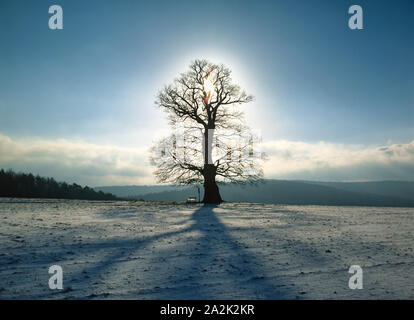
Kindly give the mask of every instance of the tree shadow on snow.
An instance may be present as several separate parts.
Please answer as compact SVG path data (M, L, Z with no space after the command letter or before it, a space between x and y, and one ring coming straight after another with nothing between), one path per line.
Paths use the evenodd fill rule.
M295 296L279 278L266 276L265 267L255 253L245 246L231 235L231 229L221 222L214 211L217 205L205 205L196 209L189 218L187 225L179 224L178 229L148 236L135 236L126 238L108 239L91 243L84 243L81 247L75 244L65 245L54 254L64 257L67 250L75 252L72 261L86 261L75 271L66 273L65 284L73 289L69 293L64 291L60 292L60 298L105 298L160 299L287 299ZM89 262L85 257L92 254L98 256L97 262ZM43 298L50 297L50 294L45 294Z
M200 235L191 242L185 244L188 254L175 259L168 277L165 288L159 292L158 298L163 299L285 299L292 296L278 279L267 277L259 259L230 234L230 229L221 222L214 211L217 205L205 205L195 210L190 219L193 223L188 231L194 231ZM171 252L165 251L160 255L171 256L176 248L170 248Z

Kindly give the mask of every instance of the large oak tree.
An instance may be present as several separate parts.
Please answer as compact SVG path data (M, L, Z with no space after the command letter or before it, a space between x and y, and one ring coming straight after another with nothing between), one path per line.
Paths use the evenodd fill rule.
M244 115L239 106L253 100L253 96L246 93L237 85L232 82L230 70L224 66L215 64L205 60L196 60L190 66L188 71L182 74L169 85L160 90L155 104L160 107L167 113L173 132L170 136L163 139L153 146L152 151L151 162L156 168L154 174L158 182L164 183L189 184L204 183L204 203L217 203L222 201L217 182L252 183L259 181L263 175L261 162L263 155L255 150L255 146L258 139L244 123Z

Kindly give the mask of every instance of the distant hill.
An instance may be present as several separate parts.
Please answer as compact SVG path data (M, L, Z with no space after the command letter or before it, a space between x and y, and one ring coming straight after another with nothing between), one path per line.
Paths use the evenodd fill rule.
M414 197L412 193L414 182L408 182L388 181L380 182L358 183L314 182L306 181L265 180L264 183L254 186L243 186L231 184L220 185L220 193L225 201L234 202L245 202L268 203L300 205L344 205L367 206L400 206L414 207ZM131 195L135 193L135 196L129 196L133 199L142 199L148 201L184 201L191 196L197 196L197 190L194 186L188 187L164 186L158 190L153 188L157 186L139 186L139 188L133 187L127 191ZM113 188L114 194L121 197L121 194L116 192ZM121 189L127 187L117 187Z
M118 198L112 194L97 191L87 186L83 187L75 183L73 184L68 184L64 182L57 182L52 178L48 178L32 175L34 174L16 173L10 170L6 171L2 169L0 171L0 197L33 198L77 199L90 200L116 200Z
M295 204L318 205L345 205L368 206L414 206L414 200L386 195L375 194L351 189L347 190L341 189L335 187L317 184L310 182L287 181L281 180L266 180L264 183L257 186L248 186L226 185L221 188L222 197L228 201L240 201L266 203Z
M354 192L358 192L375 194L379 195L396 197L414 200L414 182L406 181L376 181L372 182L308 182L314 184L318 184L336 188L339 189Z
M94 190L113 194L119 197L126 198L135 198L141 195L152 193L157 193L166 191L179 190L183 190L189 188L186 186L164 185L131 185L129 186L107 186L95 187Z

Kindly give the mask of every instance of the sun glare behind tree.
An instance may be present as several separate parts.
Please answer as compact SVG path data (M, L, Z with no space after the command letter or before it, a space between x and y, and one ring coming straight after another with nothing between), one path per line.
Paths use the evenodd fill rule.
M223 201L216 183L225 182L230 182L243 184L259 182L263 176L262 163L264 156L256 147L260 137L253 133L245 123L243 113L237 106L253 101L253 96L245 93L240 87L232 82L230 70L222 65L217 65L205 60L195 60L190 66L189 71L183 73L169 85L164 88L159 94L155 103L167 113L173 133L155 144L151 151L151 162L156 168L154 174L158 182L163 183L190 184L204 183L204 203L218 203Z

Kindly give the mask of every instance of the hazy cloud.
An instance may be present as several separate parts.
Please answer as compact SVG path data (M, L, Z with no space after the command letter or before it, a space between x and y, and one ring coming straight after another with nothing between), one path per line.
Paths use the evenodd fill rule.
M407 144L392 144L380 147L376 146L368 147L360 145L342 145L323 142L313 143L281 140L263 143L263 148L270 158L265 164L265 175L268 177L294 179L333 180L341 181L354 180L414 180L414 141Z
M136 184L153 184L152 169L148 160L148 148L129 148L106 145L98 145L81 141L28 139L13 139L0 133L0 168L9 169L53 177L60 181L75 182L92 186L105 185ZM269 157L264 166L265 178L323 180L328 181L369 180L414 180L414 141L407 144L391 144L383 146L342 145L323 142L314 143L281 140L265 142L261 145Z
M149 169L148 156L145 148L123 148L114 146L89 144L83 141L23 139L16 140L0 134L0 167L7 169L11 168L18 171L29 172L45 176L52 176L58 180L63 180L69 182L75 182L92 186L100 185L125 184L137 184L152 183L152 177Z

